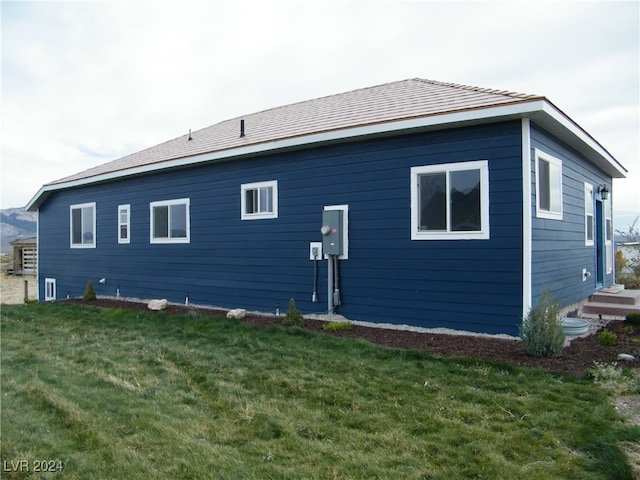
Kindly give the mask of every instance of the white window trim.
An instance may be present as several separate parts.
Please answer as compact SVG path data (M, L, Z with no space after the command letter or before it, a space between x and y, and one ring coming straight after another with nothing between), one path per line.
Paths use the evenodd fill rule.
M585 239L585 246L594 246L595 230L595 210L594 189L593 185L585 182L584 185L584 203L585 212L584 217ZM594 238L588 239L588 230L589 216L587 210L588 202L591 202L591 219L592 234Z
M490 239L489 202L489 171L487 159L482 161L460 162L453 163L411 167L411 240L455 240L486 239ZM480 170L481 206L481 231L453 232L448 231L436 232L427 232L419 230L419 176L425 174L442 172L463 171L466 170ZM449 210L447 210L447 216L449 217Z
M176 199L150 202L150 215L149 219L150 229L150 244L181 244L190 243L190 198L182 198L180 199ZM171 206L174 205L186 205L186 237L166 238L155 238L153 230L154 224L154 211L153 213L154 207ZM171 228L169 223L169 232Z
M117 210L118 220L118 227L117 236L119 244L129 244L131 237L131 230L130 226L131 220L131 213L130 204L123 205L119 205ZM122 226L126 226L127 238L122 238L121 235ZM122 222L121 217L121 213L126 210L127 217L125 223Z
M563 220L563 181L562 160L547 154L535 148L536 187L536 217L541 218L559 220ZM541 209L540 204L540 173L539 160L541 159L551 164L558 166L560 170L560 183L559 187L560 195L560 211L553 211Z
M276 179L272 181L258 182L243 184L241 186L241 220L273 219L278 218L278 183ZM273 210L271 212L255 213L247 213L246 196L246 192L249 190L253 190L263 188L267 188L272 187L273 196L272 201Z
M71 205L69 212L70 223L69 227L70 243L70 248L96 248L97 236L96 224L97 214L96 202L92 202L88 203ZM92 224L93 232L93 239L92 243L80 243L82 244L73 243L73 211L77 209L83 209L87 207L93 208L93 226Z
M612 218L612 208L611 199L606 199L603 206L605 220L604 224L605 250L605 268L606 274L612 274L613 272L614 255L613 250L613 235L614 237ZM611 228L606 228L608 224Z
M56 279L52 278L45 278L45 280L44 287L45 285L44 300L47 301L55 301L56 299ZM50 288L51 290L51 295L50 292Z

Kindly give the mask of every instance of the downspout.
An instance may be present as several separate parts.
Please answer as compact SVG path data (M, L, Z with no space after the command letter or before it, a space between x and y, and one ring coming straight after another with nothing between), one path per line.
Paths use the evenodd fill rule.
M522 188L523 202L522 223L523 227L522 234L522 312L523 319L527 315L532 305L532 217L531 154L531 135L530 122L529 118L523 118L522 121Z
M39 206L36 211L36 297L37 302L41 301L40 290L40 252L41 252L40 248L39 213Z

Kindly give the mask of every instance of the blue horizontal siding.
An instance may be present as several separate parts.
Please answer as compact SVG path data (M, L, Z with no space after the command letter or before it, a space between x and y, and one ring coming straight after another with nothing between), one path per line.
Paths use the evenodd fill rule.
M92 280L99 295L115 295L116 285L124 297L163 298L182 303L188 293L192 303L270 312L285 308L292 297L304 313L326 311L327 261L319 262L318 303L310 302L313 289L313 262L309 260L309 242L322 240L319 231L324 205L349 205L349 259L340 262L340 285L343 303L337 311L353 320L396 323L516 334L522 308L522 256L521 131L519 121L498 124L364 140L193 167L56 192L40 209L41 254L40 276L57 278L58 296L82 296L87 280ZM487 240L412 241L410 229L410 168L414 166L478 160L489 161L491 238ZM190 244L149 244L149 202L190 198ZM277 219L242 221L240 217L240 184L278 180L279 210ZM93 249L69 249L69 204L97 202L97 247ZM117 205L131 204L131 244L117 244ZM96 282L107 277L105 286Z
M596 290L595 261L595 246L585 246L585 233L584 182L591 183L596 189L599 184L606 184L611 191L611 178L583 158L573 150L533 124L531 133L532 161L531 167L532 175L532 283L535 301L544 289L548 290L565 306L585 299ZM555 220L536 218L535 204L536 186L535 163L533 151L534 147L562 160L563 178L563 220ZM583 267L594 274L586 281L582 281L582 271ZM610 274L605 276L605 285L611 285L614 277Z

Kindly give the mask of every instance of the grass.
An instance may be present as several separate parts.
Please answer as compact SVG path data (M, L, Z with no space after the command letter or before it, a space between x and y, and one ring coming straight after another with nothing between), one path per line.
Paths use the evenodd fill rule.
M605 393L591 382L502 364L439 359L420 352L383 348L369 343L279 327L263 331L231 320L191 314L182 316L114 310L110 311L61 303L2 308L2 413L1 478L254 479L461 479L465 478L572 479L614 479L634 478L616 442L640 440L640 428L625 426L608 402ZM32 476L35 461L62 461L63 470ZM30 471L12 466L26 460Z

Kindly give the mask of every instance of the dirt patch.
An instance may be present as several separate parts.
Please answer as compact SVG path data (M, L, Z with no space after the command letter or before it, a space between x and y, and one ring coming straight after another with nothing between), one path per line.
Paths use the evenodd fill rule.
M399 348L420 350L442 357L469 357L481 360L505 362L526 367L539 368L554 372L567 374L577 377L584 377L593 366L593 362L611 363L616 362L618 353L628 353L637 359L624 365L635 369L640 366L640 326L627 324L623 321L611 321L606 328L618 336L617 346L600 346L597 334L573 339L559 358L537 358L528 354L520 341L493 337L427 333L353 325L351 329L327 334L341 337L365 339L377 344ZM141 303L106 299L99 299L89 303L94 306L148 311L145 303ZM243 322L263 328L281 324L283 317L249 314ZM193 310L205 315L226 315L226 311L220 311L172 305L168 305L167 314L183 314ZM325 321L306 319L305 329L321 332ZM82 303L82 300L67 300L71 302Z

